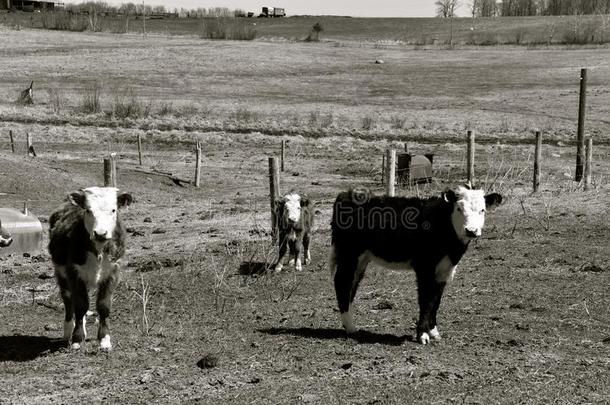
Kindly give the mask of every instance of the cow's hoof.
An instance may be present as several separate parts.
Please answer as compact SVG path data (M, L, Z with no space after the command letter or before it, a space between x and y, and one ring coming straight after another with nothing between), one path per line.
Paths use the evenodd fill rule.
M418 342L423 345L429 344L430 342L430 337L428 333L424 332L418 337Z
M305 265L309 264L309 259L304 259L303 262L304 266Z
M100 341L100 350L107 352L111 351L112 349L112 345L110 340L110 336L106 335L108 336L104 336Z
M430 337L435 340L440 340L441 338L441 336L436 326L428 332Z
M297 265L296 267L295 265L295 270L297 271L301 271L303 270L302 265Z
M292 266L295 264L295 259L290 259L288 263L291 267Z
M283 265L281 264L279 264L275 266L274 271L277 273L281 272L283 268Z
M76 342L75 342L71 344L71 349L74 350L79 350L81 348L81 344Z

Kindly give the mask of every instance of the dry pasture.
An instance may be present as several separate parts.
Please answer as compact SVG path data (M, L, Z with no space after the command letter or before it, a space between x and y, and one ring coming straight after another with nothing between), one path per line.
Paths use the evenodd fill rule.
M63 312L47 254L0 257L0 403L120 402L277 403L606 403L610 395L610 312L608 243L608 210L610 70L607 48L573 49L472 48L457 51L384 48L355 43L334 44L209 42L188 38L122 36L2 30L10 40L0 43L0 96L0 205L18 207L28 198L31 210L45 219L70 190L102 182L102 157L113 151L119 154L119 186L134 193L137 202L121 215L129 230L129 263L115 297L111 325L115 348L111 354L100 353L93 339L79 353L65 349L59 341ZM504 193L507 203L488 216L486 231L462 261L453 284L448 287L438 316L443 340L425 348L411 341L417 308L413 274L370 266L357 298L355 318L361 332L352 340L343 335L326 265L331 201L338 191L362 184L380 193L381 155L386 147L400 148L408 139L413 152L435 152L435 181L432 185L398 188L400 195L432 195L465 179L465 128L474 127L481 142L477 150L476 174L480 184ZM267 157L278 153L280 139L288 140L287 169L282 178L282 190L298 189L318 201L312 263L301 274L287 268L278 275L259 272L276 254L269 242ZM572 181L579 68L591 67L587 133L595 137L594 189L584 192ZM193 143L198 139L204 148L202 188L178 186L166 177L139 172L135 139L139 133L144 141L144 166L190 178L194 171ZM128 87L152 110L148 116L120 119L107 112L116 101L114 95ZM531 195L533 127L544 131L542 191ZM82 97L93 83L100 83L103 112L88 114L81 111ZM34 79L34 106L14 105L16 91ZM26 158L23 143L25 131L32 133L39 157ZM48 88L56 88L64 98L59 112L55 112ZM17 154L9 153L8 129L19 139ZM171 102L173 113L160 115L162 102ZM374 117L375 127L363 128L362 117ZM406 121L401 129L393 125L394 118Z

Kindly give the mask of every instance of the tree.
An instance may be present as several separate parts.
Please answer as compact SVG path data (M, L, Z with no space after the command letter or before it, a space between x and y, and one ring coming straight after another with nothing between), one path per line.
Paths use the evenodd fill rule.
M439 0L435 2L436 9L436 13L437 17L447 18L451 18L455 17L455 12L459 6L459 0Z
M314 37L313 39L314 41L318 41L319 39L319 33L323 31L323 26L319 23L321 22L316 22L312 27L312 32L314 33Z

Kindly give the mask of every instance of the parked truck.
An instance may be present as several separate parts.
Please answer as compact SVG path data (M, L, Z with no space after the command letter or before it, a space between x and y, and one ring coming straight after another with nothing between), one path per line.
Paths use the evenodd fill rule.
M274 17L286 17L285 10L286 9L282 8L262 7L262 13L258 16L261 17L269 17L267 18Z

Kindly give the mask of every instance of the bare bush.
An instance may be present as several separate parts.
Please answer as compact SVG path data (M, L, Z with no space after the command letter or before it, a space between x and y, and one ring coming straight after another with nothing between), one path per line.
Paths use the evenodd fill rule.
M152 103L143 103L135 94L132 88L130 88L123 92L117 92L114 97L114 102L112 108L112 116L118 119L137 118L149 116L152 108Z
M49 104L55 114L61 113L61 108L66 104L66 99L61 89L57 87L51 87L47 89L49 100Z
M405 126L406 122L406 118L401 116L393 115L390 120L391 122L391 128L396 129L403 129Z
M102 108L100 100L101 92L100 86L96 83L87 89L84 94L82 99L81 106L81 112L88 114L92 114L101 112Z
M376 125L376 121L374 117L370 116L366 116L362 118L362 129L367 130L371 130L375 129Z
M203 18L200 37L207 39L236 40L252 40L256 38L257 32L250 23L242 19L230 18Z
M88 27L88 21L82 16L78 14L71 14L66 11L47 11L42 14L42 24L43 28L51 30L58 30L80 32L85 31Z

